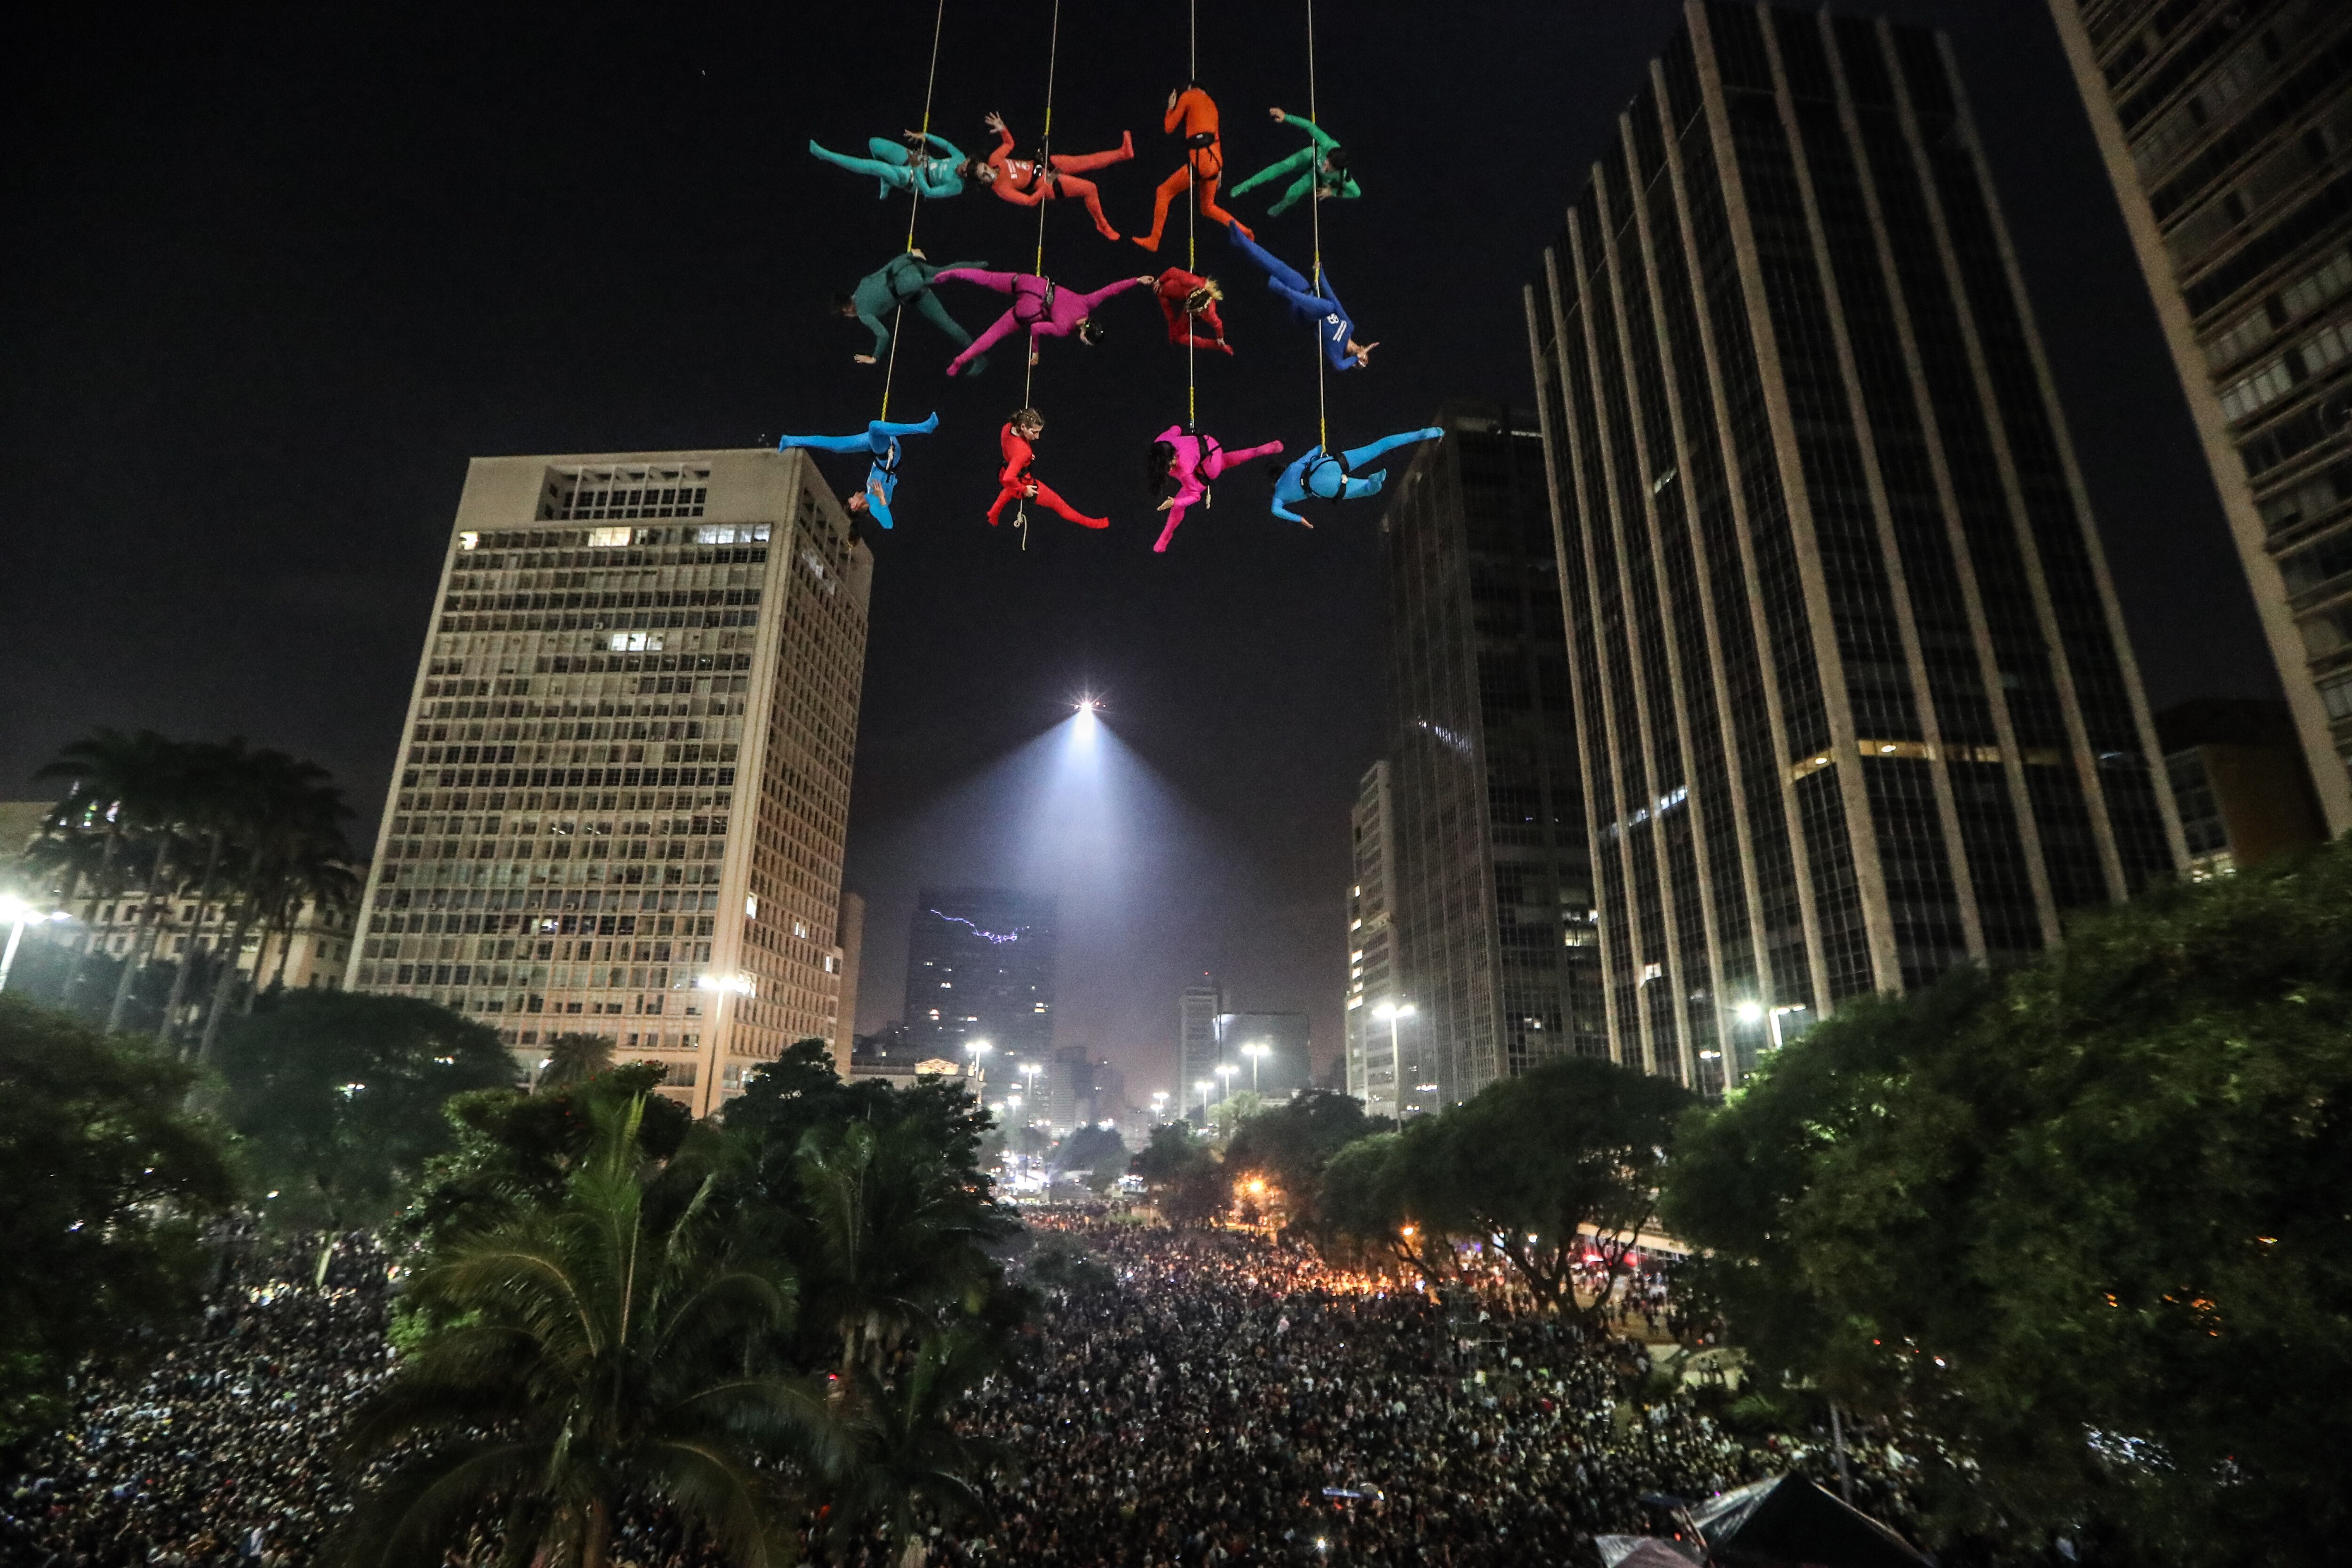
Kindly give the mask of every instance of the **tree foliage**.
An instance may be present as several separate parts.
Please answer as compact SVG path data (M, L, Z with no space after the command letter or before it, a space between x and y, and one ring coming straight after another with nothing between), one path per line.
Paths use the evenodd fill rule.
M1686 1129L1668 1185L1668 1216L1680 1235L1717 1250L1704 1276L1735 1330L1769 1372L1810 1380L1864 1410L1904 1411L1937 1436L1953 1460L1951 1526L2105 1532L2143 1560L2250 1563L2326 1561L2352 1522L2352 844L2303 860L2168 892L2074 925L2066 947L1997 982L1966 976L1911 1000L1850 1005L1772 1060L1736 1101Z
M1172 1226L1204 1225L1223 1214L1231 1202L1231 1177L1207 1142L1184 1121L1153 1126L1147 1146L1134 1156L1130 1168L1142 1181L1162 1216Z
M1224 1167L1236 1179L1258 1178L1271 1189L1260 1205L1276 1208L1294 1225L1315 1235L1329 1229L1323 1202L1323 1176L1329 1161L1344 1148L1392 1123L1365 1117L1360 1100L1322 1089L1309 1089L1243 1119L1225 1148Z
M61 1413L68 1378L88 1359L101 1365L133 1361L156 1343L155 1334L194 1315L205 1266L199 1228L235 1195L230 1172L213 1130L181 1112L191 1070L136 1041L105 1038L68 1015L0 997L0 1452L53 1425Z

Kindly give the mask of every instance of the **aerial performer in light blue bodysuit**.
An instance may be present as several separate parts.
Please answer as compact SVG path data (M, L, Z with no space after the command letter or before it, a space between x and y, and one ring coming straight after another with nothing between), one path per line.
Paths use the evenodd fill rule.
M1320 292L1314 290L1307 279L1268 252L1234 225L1227 227L1232 242L1267 272L1269 289L1286 300L1294 318L1308 322L1317 330L1323 353L1335 371L1346 371L1365 366L1378 342L1360 343L1352 336L1354 322L1337 295L1327 268L1323 274Z
M834 452L866 452L873 458L864 489L846 502L847 510L869 512L886 531L893 527L891 506L898 480L897 471L901 455L898 437L931 433L939 426L936 412L921 423L895 423L877 419L870 423L864 433L847 436L785 436L780 439L777 449L807 448Z
M1362 193L1349 171L1346 153L1336 139L1305 117L1289 114L1278 107L1268 111L1276 123L1287 123L1306 130L1311 144L1228 188L1232 197L1299 170L1306 169L1268 209L1268 216L1278 216L1307 196L1311 187L1318 199L1358 199Z
M870 157L861 158L832 152L812 140L808 147L813 155L855 173L873 175L880 182L877 195L885 197L917 187L924 199L940 200L961 193L964 184L960 170L967 157L949 141L935 134L909 132L904 134L906 146L877 136L868 139ZM940 150L937 154L921 150L925 142Z
M1271 510L1275 516L1305 524L1308 521L1289 508L1308 497L1333 500L1363 499L1380 492L1387 477L1385 468L1358 478L1348 472L1396 448L1426 440L1441 439L1445 432L1440 427L1428 427L1387 437L1332 457L1318 444L1284 469L1276 482Z

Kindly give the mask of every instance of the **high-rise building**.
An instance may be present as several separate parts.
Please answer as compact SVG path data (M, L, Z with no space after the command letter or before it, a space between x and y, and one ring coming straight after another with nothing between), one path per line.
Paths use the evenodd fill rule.
M1591 911L1594 908L1541 437L1531 416L1515 420L1503 406L1464 405L1438 412L1444 440L1422 446L1391 495L1382 521L1390 641L1390 917L1393 936L1393 985L1370 1005L1413 1009L1391 1021L1370 1020L1380 1047L1395 1023L1397 1115L1440 1109L1550 1056L1605 1049Z
M1388 1014L1400 997L1395 976L1390 879L1394 852L1390 763L1382 758L1365 772L1351 815L1354 877L1349 904L1349 973L1344 1012L1346 1036L1343 1062L1346 1091L1363 1102L1368 1116L1399 1117L1397 1051L1392 1047Z
M526 1062L554 1034L588 1031L613 1038L620 1058L667 1063L670 1093L706 1113L740 1089L745 1072L805 1037L832 1040L840 1016L837 909L867 616L871 554L850 538L847 515L803 453L735 451L476 458L469 467L407 713L347 981L356 990L429 997L493 1026Z
M1178 1118L1204 1123L1208 1112L1202 1085L1213 1091L1219 1058L1215 1020L1224 1010L1223 991L1211 976L1204 974L1200 982L1187 987L1180 996L1177 1080L1172 1091Z
M861 895L845 890L840 899L835 943L841 955L837 1022L832 1043L835 1072L846 1079L855 1052L855 1026L861 974L865 902Z
M2264 700L2203 699L2177 705L2155 716L2167 773L2182 826L2191 877L2200 880L2325 841L2325 829L2286 703Z
M2052 0L2053 10L2155 302L2245 570L2331 833L2352 830L2352 8L2336 0Z
M1023 1062L1045 1063L1052 1049L1057 938L1054 897L994 887L921 889L911 918L906 984L905 1022L913 1041L926 1056L968 1061L967 1047L984 1041L991 1048L981 1067L992 1082L1010 1082Z
M2057 940L2062 911L2126 898L2178 868L2182 845L2102 550L1954 63L1938 34L1859 17L1686 0L1685 19L1570 209L1526 303L1553 487L1594 861L1609 1034L1616 1057L1709 1092L1845 997L1922 985L1959 962L2015 960Z
M1310 1020L1304 1013L1224 1013L1215 1018L1218 1068L1232 1069L1217 1082L1216 1095L1253 1091L1268 1100L1286 1100L1313 1085Z

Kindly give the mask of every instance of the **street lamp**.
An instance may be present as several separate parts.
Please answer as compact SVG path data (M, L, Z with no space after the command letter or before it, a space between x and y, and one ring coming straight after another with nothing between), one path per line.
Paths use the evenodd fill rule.
M974 1092L976 1100L984 1100L984 1058L993 1048L991 1042L983 1038L966 1041L964 1048L972 1059L972 1071L975 1086Z
M1390 1027L1391 1047L1391 1069L1402 1082L1402 1069L1399 1042L1399 1019L1415 1016L1416 1008L1409 1002L1390 1002L1376 1005L1372 1010L1374 1018L1386 1020ZM1421 1086L1415 1085L1417 1093Z
M1253 1076L1253 1093L1259 1091L1259 1071L1262 1059L1271 1048L1264 1042L1254 1042L1243 1047L1244 1053L1250 1058Z
M1238 1072L1237 1064L1224 1063L1219 1065L1214 1070L1217 1076L1226 1081L1222 1086L1221 1100L1229 1100L1231 1093L1231 1078Z
M1195 1081L1192 1087L1202 1095L1204 1121L1208 1116L1210 1105L1209 1094L1213 1086L1212 1079L1202 1079Z
M61 921L69 918L64 911L38 914L30 904L13 895L0 895L0 921L9 922L10 930L4 952L0 952L0 990L5 990L26 924L37 921Z
M1150 1096L1151 1108L1155 1124L1164 1119L1165 1109L1171 1097L1170 1091L1153 1091Z

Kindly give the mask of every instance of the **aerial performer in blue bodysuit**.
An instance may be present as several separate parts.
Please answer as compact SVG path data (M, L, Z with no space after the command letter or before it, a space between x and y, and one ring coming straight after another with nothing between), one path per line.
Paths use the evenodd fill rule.
M880 182L877 195L882 197L918 187L923 199L938 200L956 196L964 188L960 168L967 161L964 153L941 136L908 131L904 133L905 146L878 136L868 139L870 157L861 158L832 152L812 140L808 147L813 155L855 173L873 175ZM936 154L923 150L925 142L941 151Z
M898 437L931 433L939 426L936 412L921 423L895 423L877 419L869 423L865 432L848 436L784 436L778 443L779 451L798 447L835 452L866 452L873 458L864 489L846 502L847 510L870 513L886 531L893 527L891 506L898 480L897 471L901 455Z
M1066 336L1076 331L1089 347L1102 336L1102 329L1090 319L1093 309L1104 300L1124 290L1155 282L1150 275L1120 279L1089 294L1079 294L1038 275L958 268L941 270L934 279L970 282L1012 297L1012 306L948 365L947 374L952 377L1019 327L1028 328L1030 363L1035 363L1038 340L1046 336Z
M1276 517L1313 526L1289 507L1310 497L1326 500L1359 500L1379 493L1386 479L1385 468L1358 478L1347 472L1397 448L1422 441L1443 438L1443 428L1427 427L1393 435L1331 457L1318 444L1284 469L1276 482L1271 510Z
M1233 244L1255 260L1268 275L1268 288L1286 300L1293 316L1316 327L1325 357L1337 372L1365 366L1378 342L1359 344L1352 336L1354 322L1339 300L1327 269L1323 273L1321 292L1314 291L1307 279L1271 254L1234 225L1227 228Z
M986 261L953 262L947 268L929 263L919 248L898 257L859 280L853 292L834 298L836 313L860 321L874 335L873 353L854 355L856 363L873 364L888 350L892 331L884 320L903 306L912 304L961 349L971 347L971 335L956 322L930 289L936 275L950 268L982 268ZM981 374L986 363L984 354L971 364L972 374Z
M1257 186L1313 165L1307 173L1299 174L1282 196L1268 208L1268 216L1278 216L1307 196L1311 186L1318 200L1333 198L1356 199L1362 194L1349 171L1346 153L1336 140L1306 117L1288 114L1278 107L1268 111L1275 121L1304 128L1310 139L1310 145L1230 187L1227 195L1235 197Z

